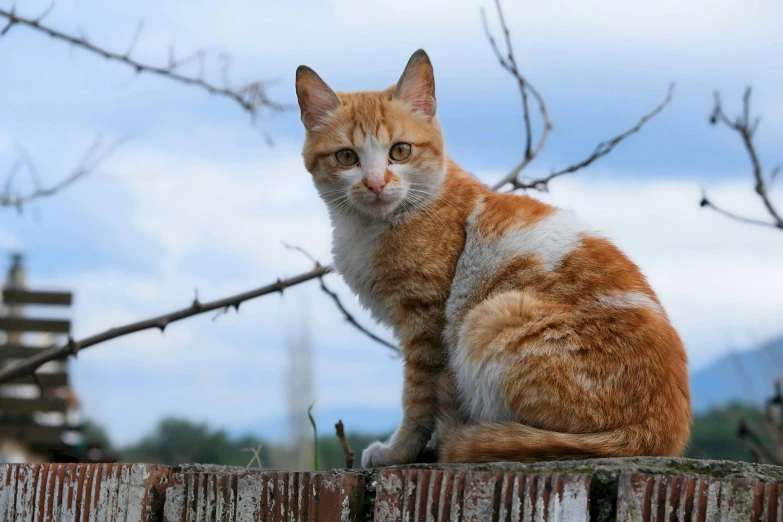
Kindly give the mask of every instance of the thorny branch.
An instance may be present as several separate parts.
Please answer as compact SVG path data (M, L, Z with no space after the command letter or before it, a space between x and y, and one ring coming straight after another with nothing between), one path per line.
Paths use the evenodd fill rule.
M308 272L284 280L279 279L274 283L225 298L203 303L196 298L190 306L164 315L114 328L105 331L78 341L71 339L63 345L51 347L14 365L0 370L0 384L7 383L17 378L31 373L47 362L76 355L81 350L100 343L133 333L155 328L163 332L169 324L194 316L215 310L233 307L238 310L241 303L265 295L275 293L282 293L287 288L304 282L322 277L332 271L331 267L324 267L318 266Z
M0 206L16 208L20 213L24 205L34 200L52 196L93 172L97 166L107 158L120 144L122 140L116 140L107 146L103 145L102 141L99 137L86 151L77 165L68 175L55 184L47 186L42 185L34 163L29 155L23 148L19 148L19 159L13 164L6 177L0 197ZM32 190L20 193L14 192L14 183L17 174L22 168L26 168L32 181Z
M505 42L505 55L500 49L488 26L484 11L481 12L486 35L500 65L516 79L521 94L523 114L525 126L525 152L521 161L507 174L490 188L498 190L510 185L510 191L533 189L547 192L549 182L560 176L573 173L588 166L608 154L621 142L633 134L637 133L647 122L661 112L672 101L674 85L670 86L667 94L663 101L651 111L642 117L636 125L622 133L597 145L592 154L585 159L568 167L553 172L543 178L526 180L519 177L522 172L542 150L552 129L552 125L547 108L542 96L521 73L515 58L510 36L501 5L499 0L495 0L496 7ZM539 108L543 122L543 130L535 146L532 146L532 129L529 106L529 95L533 96Z
M168 66L160 66L143 63L130 56L141 32L142 24L138 26L127 51L123 53L111 51L91 43L87 38L70 35L41 23L51 10L51 6L43 14L35 18L28 18L18 15L13 7L9 10L0 8L0 16L8 21L0 33L0 37L6 34L16 25L24 26L109 60L121 63L133 69L137 74L148 73L160 76L187 85L199 87L211 94L224 97L234 101L254 119L259 108L265 108L274 112L289 110L289 106L276 102L269 98L266 92L266 85L262 82L251 82L240 88L234 89L228 83L226 67L223 72L224 82L222 86L209 82L203 78L203 65L199 76L189 76L178 72L178 68L194 59L190 57L179 61L174 57L173 50L169 50ZM195 56L203 61L203 53L196 53Z
M399 347L377 336L357 322L358 321L347 310L342 303L337 294L327 287L322 276L320 279L320 284L322 291L332 298L335 304L342 313L347 321L353 326L368 337L378 343L388 348L399 355L400 351Z
M746 217L726 210L713 203L704 191L699 206L709 208L725 216L738 221L750 224L771 227L783 230L783 216L772 201L768 189L775 180L781 169L780 165L773 168L767 177L762 167L754 141L755 133L760 122L760 118L751 119L750 108L751 88L748 87L743 96L743 107L742 114L738 116L733 121L724 113L719 92L715 92L715 106L710 117L710 123L714 125L721 123L738 133L748 153L751 163L754 182L754 189L772 221L765 221Z
M339 297L336 293L326 286L323 276L319 280L322 291L330 297L349 323L372 340L392 350L396 355L400 355L400 350L397 346L382 339L360 324L355 318L344 306ZM286 248L297 251L306 256L309 260L313 262L316 268L322 266L317 259L304 249L298 246L283 243Z
M521 95L525 128L525 152L522 161L500 181L490 188L497 190L510 185L511 190L528 189L547 190L549 181L559 176L577 171L611 152L615 146L632 134L638 132L644 124L659 113L672 99L672 87L662 103L644 117L631 129L598 145L591 156L582 161L539 180L524 181L518 176L544 147L552 126L547 108L542 96L520 72L511 43L510 35L499 0L495 1L505 41L505 54L501 52L488 27L483 10L482 16L487 37L500 65L517 80ZM317 260L298 247L289 247L304 253L314 262L316 268L298 276L231 297L208 303L200 303L197 298L190 307L165 315L112 329L79 341L70 340L65 345L48 349L11 367L0 370L0 384L33 372L46 362L76 354L81 349L131 333L152 328L163 329L172 322L217 309L223 314L233 306L237 309L243 301L271 293L280 292L285 288L317 278L323 291L331 297L348 322L375 341L400 354L398 347L376 336L358 323L345 308L337 295L324 284L323 276L333 271L332 266L321 266ZM76 38L41 25L40 21L48 12L35 19L24 19L13 12L0 9L0 15L9 20L0 37L16 24L24 25L109 59L121 62L141 72L156 73L182 83L199 86L214 94L226 96L234 100L253 115L257 107L264 106L274 110L283 110L288 107L269 101L264 93L262 84L253 84L240 91L232 91L227 87L219 88L199 78L181 76L174 70L188 63L198 61L203 72L204 52L200 51L178 61L170 49L169 67L157 67L141 64L129 56L141 30L141 25L137 30L129 50L124 56L91 45L85 38ZM539 109L543 123L543 131L534 145L530 109L530 96L534 99Z
M355 455L351 448L348 440L345 433L344 426L341 420L338 420L338 423L335 425L336 435L341 444L344 454L346 462L346 469L352 469L354 464Z

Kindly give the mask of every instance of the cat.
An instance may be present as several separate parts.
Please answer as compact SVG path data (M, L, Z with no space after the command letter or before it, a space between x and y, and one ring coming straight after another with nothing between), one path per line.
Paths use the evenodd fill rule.
M364 468L411 463L428 448L437 452L439 462L529 461L631 456L678 456L689 439L691 415L686 352L657 297L637 267L607 239L583 226L571 214L527 196L494 193L448 158L437 117L433 67L426 52L414 52L396 85L382 91L334 92L312 69L301 65L296 72L296 91L305 132L302 156L320 197L325 201L333 228L334 266L376 320L392 328L401 345L404 379L402 423L387 442L373 442L361 455Z

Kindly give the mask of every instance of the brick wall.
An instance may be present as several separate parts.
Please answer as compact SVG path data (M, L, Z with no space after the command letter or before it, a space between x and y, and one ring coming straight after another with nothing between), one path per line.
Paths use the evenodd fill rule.
M0 464L0 521L146 522L268 521L568 521L593 520L644 521L783 520L783 467L724 462L645 458L560 462L528 465L504 464L477 466L417 466L369 471L338 471L315 473L297 473L202 465L173 467L137 464Z

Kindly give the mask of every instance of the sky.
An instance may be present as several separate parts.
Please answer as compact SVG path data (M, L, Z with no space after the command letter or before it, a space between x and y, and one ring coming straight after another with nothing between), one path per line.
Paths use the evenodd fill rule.
M44 181L54 182L69 172L96 137L123 142L93 174L64 192L26 207L22 214L0 208L0 254L23 250L32 287L74 290L73 327L76 338L187 306L197 289L200 300L218 298L308 270L312 262L282 244L299 244L325 263L330 262L330 224L300 156L303 133L297 110L274 115L263 112L255 123L232 101L111 63L19 26L0 39L0 172L8 171L23 146ZM783 332L783 237L779 231L735 223L697 206L704 187L715 201L747 216L765 217L753 192L748 158L736 134L708 124L715 89L721 91L728 114L736 114L744 87L753 85L753 108L762 118L756 140L765 169L783 161L783 70L779 66L783 3L712 0L642 2L561 0L548 2L506 2L506 16L521 68L547 101L554 128L544 150L528 170L533 177L584 159L599 142L625 130L660 102L672 81L676 84L673 102L640 132L590 168L551 183L551 193L534 195L573 212L617 243L644 270L685 342L693 371L734 349L746 349ZM232 86L265 79L274 100L295 106L294 72L298 64L310 65L336 90L380 89L395 83L412 51L425 47L435 67L439 115L451 157L486 183L499 178L522 158L523 128L516 84L498 65L483 33L480 10L484 6L490 27L498 27L492 3L469 0L380 2L359 0L269 2L189 0L118 2L61 0L45 23L119 52L126 52L140 20L143 28L131 55L141 61L165 65L171 45L181 57L202 48L208 53L206 77L220 84L223 56L230 56ZM85 415L105 425L113 439L122 445L136 440L165 415L178 415L236 431L274 421L286 415L287 338L306 327L312 332L315 411L331 417L343 411L382 411L392 427L400 417L401 361L349 326L315 282L244 304L238 313L194 318L166 329L135 334L84 351L69 366ZM326 280L362 323L391 341L391 333L374 325L336 274ZM25 0L17 5L18 13L35 17L49 2ZM348 430L365 428L359 415ZM783 206L783 190L773 193Z

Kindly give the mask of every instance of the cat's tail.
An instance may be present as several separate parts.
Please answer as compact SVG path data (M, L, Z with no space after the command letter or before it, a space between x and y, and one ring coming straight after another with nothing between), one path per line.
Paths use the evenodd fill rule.
M539 461L651 455L660 456L678 453L677 451L667 450L649 439L649 433L634 427L596 433L580 434L562 433L542 430L516 423L488 423L483 424L460 426L449 431L442 442L438 458L442 462L534 462Z

